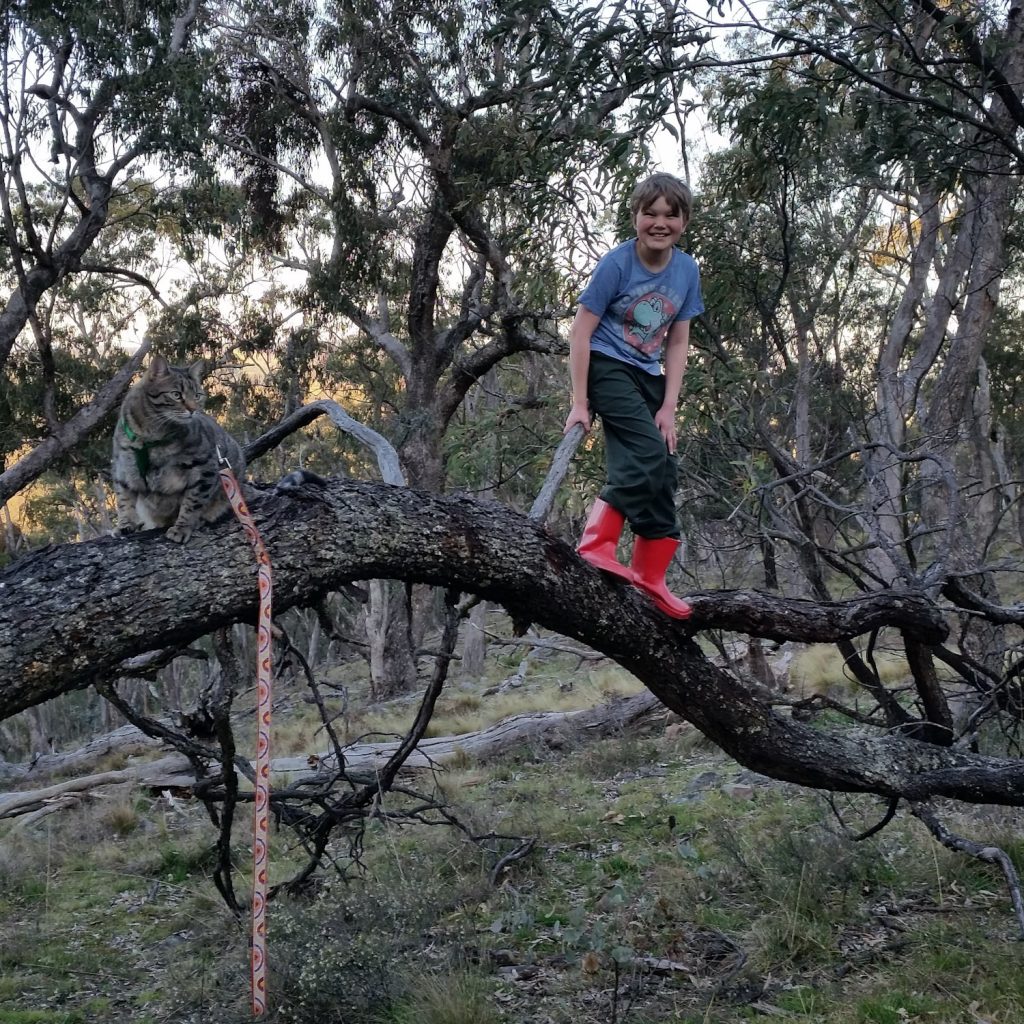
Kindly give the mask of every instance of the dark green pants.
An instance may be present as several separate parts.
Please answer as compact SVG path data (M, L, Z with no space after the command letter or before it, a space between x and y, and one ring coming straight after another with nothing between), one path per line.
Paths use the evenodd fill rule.
M677 484L676 458L668 452L667 444L653 420L664 399L664 377L652 375L621 361L592 352L588 380L588 395L592 412L600 416L604 429L607 459L607 482L600 495L602 499L625 515L635 535L650 539L679 536L674 497Z

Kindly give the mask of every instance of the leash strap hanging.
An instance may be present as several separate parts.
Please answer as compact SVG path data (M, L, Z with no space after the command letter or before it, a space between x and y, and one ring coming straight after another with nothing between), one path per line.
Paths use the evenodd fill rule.
M227 499L254 550L258 565L259 601L257 651L257 737L253 829L253 891L251 925L251 989L253 1017L261 1017L267 1010L266 969L267 950L266 911L269 860L268 841L268 820L270 789L271 669L272 570L270 560L263 542L243 498L239 484L227 461L218 449L220 465L219 477Z

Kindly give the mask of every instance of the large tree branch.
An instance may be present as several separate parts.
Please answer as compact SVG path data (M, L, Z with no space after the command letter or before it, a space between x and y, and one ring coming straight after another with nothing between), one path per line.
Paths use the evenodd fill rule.
M456 226L440 198L436 195L423 215L423 219L414 234L414 244L407 310L407 326L415 363L436 365L437 353L434 342L435 311L440 280L440 265L446 246ZM413 381L407 381L407 386L412 386ZM433 368L429 372L433 377Z
M108 184L93 190L88 209L69 236L45 263L35 265L26 272L23 284L11 292L0 314L0 367L6 363L16 339L29 320L43 294L75 269L82 256L87 252L106 222L109 206L110 190Z
M980 73L983 81L989 82L1018 127L1024 127L1024 105L1013 84L987 53L976 31L976 26L971 24L965 17L944 9L931 0L912 0L912 3L938 24L949 26L960 41L968 58ZM1010 18L1007 23L1010 27L1014 19Z
M253 508L274 562L277 610L310 603L349 580L390 577L458 588L503 603L517 619L535 621L604 652L640 678L662 700L744 764L774 776L812 786L921 800L937 794L965 800L1024 805L1024 761L988 757L867 730L814 727L775 710L760 694L711 664L684 626L659 614L637 590L609 583L560 540L507 507L386 485L334 480L296 496L270 498ZM254 619L257 599L248 544L234 522L222 522L202 531L184 548L155 533L46 548L19 561L0 574L0 718L64 692L117 676L123 660L144 650L190 641L228 622ZM853 607L776 600L762 595L695 594L695 626L739 626L754 635L788 635L822 639L850 635L881 619L929 644L946 632L939 610L913 595L882 593Z

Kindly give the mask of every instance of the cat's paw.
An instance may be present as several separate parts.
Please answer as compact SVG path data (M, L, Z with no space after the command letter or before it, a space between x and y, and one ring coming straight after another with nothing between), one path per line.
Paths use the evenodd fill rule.
M125 537L141 529L141 525L137 523L123 522L125 523L118 523L111 531L111 536L120 538Z
M172 541L179 544L183 544L187 542L194 532L192 528L175 522L167 531L166 537Z

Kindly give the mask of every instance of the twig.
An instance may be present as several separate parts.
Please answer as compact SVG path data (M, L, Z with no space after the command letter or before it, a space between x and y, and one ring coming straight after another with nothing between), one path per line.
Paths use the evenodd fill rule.
M113 683L95 683L96 690L116 708L126 720L142 731L145 735L162 740L187 757L195 770L197 780L202 780L205 776L208 763L217 759L217 753L212 748L197 742L157 720L144 715L119 693Z
M922 821L940 843L951 850L966 854L987 863L997 864L1002 870L1007 882L1014 911L1020 932L1020 940L1024 941L1024 900L1022 896L1019 876L1009 856L1000 848L993 845L980 843L955 834L943 825L930 803L911 803L910 808L915 817Z
M859 834L850 834L849 828L845 822L835 802L834 795L828 792L826 799L835 817L853 842L860 842L876 834L886 827L894 817L900 801L898 797L890 798L886 811L880 821Z
M805 698L792 698L767 692L766 698L774 706L790 707L798 714L804 714L809 715L815 710L815 706L834 711L852 720L868 726L876 727L880 724L873 715L867 715L848 707L840 702L823 694L812 694Z
M501 874L510 864L527 856L534 848L536 841L536 837L531 837L499 859L490 872L489 879L491 885L496 885Z
M369 796L369 789L375 789L378 796L382 790L390 788L399 769L422 738L432 717L435 705L446 680L451 658L457 642L459 617L457 605L458 593L450 590L447 595L445 620L440 647L430 684L425 693L414 723L397 749L380 772L375 785L357 796L357 801Z
M337 768L340 775L345 775L345 760L341 743L333 727L333 719L326 707L318 684L312 669L307 660L294 644L286 631L279 624L279 629L287 651L294 656L301 666L314 700L319 711L322 723L331 743L336 761Z
M221 668L221 682L210 694L209 708L220 747L221 778L224 786L223 805L219 814L218 863L213 873L213 881L228 907L237 918L241 919L243 909L234 892L231 842L235 811L238 804L238 777L235 767L237 752L230 717L231 704L240 682L236 655L229 628L223 628L214 633L214 646ZM205 793L204 802L212 819L218 825L215 804Z

